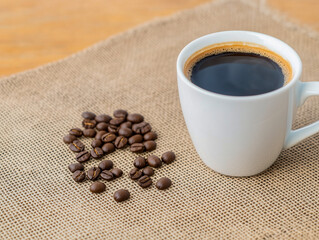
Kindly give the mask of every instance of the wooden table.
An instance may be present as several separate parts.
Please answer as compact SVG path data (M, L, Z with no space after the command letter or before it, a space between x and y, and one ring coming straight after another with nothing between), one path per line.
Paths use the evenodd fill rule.
M0 51L1 55L0 60L0 76L7 75L28 69L53 61L63 58L77 51L117 33L157 17L169 15L179 10L193 7L202 3L208 2L208 0L94 0L87 1L69 0L2 0L0 3ZM289 17L301 23L309 25L316 30L319 30L319 0L267 0L267 3L272 7L281 11Z

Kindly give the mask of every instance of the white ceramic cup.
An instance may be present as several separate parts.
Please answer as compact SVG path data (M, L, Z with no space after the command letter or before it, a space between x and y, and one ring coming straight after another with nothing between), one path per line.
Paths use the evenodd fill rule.
M302 140L318 132L319 128L319 121L297 130L292 130L292 124L298 107L303 104L307 97L314 95L319 95L319 82L301 82L300 78L302 70L302 64L299 56L290 46L276 38L260 33L245 31L227 31L209 34L193 41L186 46L180 53L177 60L177 76L180 101L185 121L193 143L200 157L208 167L222 174L241 177L255 175L265 170L274 163L282 150L293 146ZM261 45L278 54L289 62L292 68L292 79L288 84L274 91L260 95L248 96L230 96L214 93L201 88L192 83L184 74L184 65L187 59L198 50L213 44L237 41Z

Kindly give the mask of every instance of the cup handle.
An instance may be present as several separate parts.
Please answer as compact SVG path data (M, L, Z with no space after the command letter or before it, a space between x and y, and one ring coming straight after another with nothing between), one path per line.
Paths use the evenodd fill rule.
M318 132L319 132L319 121L317 121L307 126L300 128L296 130L291 130L287 137L285 141L284 148L285 149L289 148L295 145L304 139ZM299 108L305 101L308 97L316 95L319 95L319 82L298 82L299 85L297 89L297 102Z

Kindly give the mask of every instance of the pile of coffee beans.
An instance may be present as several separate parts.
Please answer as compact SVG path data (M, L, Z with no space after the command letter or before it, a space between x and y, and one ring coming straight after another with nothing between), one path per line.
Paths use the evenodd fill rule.
M124 148L128 145L130 145L130 151L137 153L141 153L147 151L152 151L156 149L156 144L157 134L153 132L150 124L144 121L144 117L140 114L136 113L129 114L126 110L119 109L113 112L113 118L105 113L97 116L91 112L86 112L82 113L83 120L82 123L84 130L77 128L72 128L69 132L63 139L65 143L69 144L69 148L76 153L81 152L80 156L89 152L84 151L84 144L76 138L83 137L96 138L91 142L92 149L90 152L90 156L94 158L101 158L104 154L108 154L118 149ZM86 157L81 161L86 161L90 159Z
M77 182L82 182L87 179L94 181L90 187L91 193L100 193L106 190L106 186L103 182L95 181L100 179L110 181L123 175L123 171L118 168L113 168L113 162L110 160L104 160L100 162L98 166L91 167L86 173L83 164L92 158L99 159L108 154L113 152L117 149L122 149L129 145L131 151L135 153L141 153L147 151L152 151L156 149L156 144L157 134L153 132L150 124L144 121L144 117L140 114L136 113L129 114L126 110L119 109L113 112L113 117L106 114L97 115L91 112L82 112L83 119L82 123L83 129L77 127L70 129L69 134L63 137L64 143L69 144L69 149L76 153L76 159L78 163L71 163L68 167L72 174L72 178ZM167 152L162 155L161 159L154 155L151 155L146 158L142 157L137 157L134 162L135 168L130 171L129 175L131 179L136 180L141 187L145 188L152 185L152 179L150 178L154 173L154 168L162 167L162 163L168 164L175 160L175 154L172 152ZM114 193L114 197L115 201L120 202L129 199L130 193L124 189L120 189ZM171 181L167 178L161 178L156 182L156 187L161 190L167 189L171 185ZM92 150L85 150L85 145L78 139L83 136L89 138L94 138L91 143Z
M129 173L130 178L137 181L138 185L142 187L142 188L146 188L152 185L152 181L151 176L154 175L154 169L152 168L157 168L161 167L163 163L168 164L172 163L175 159L176 158L175 154L171 151L167 151L169 152L166 152L162 155L161 160L158 156L154 155L151 155L146 158L140 156L135 159L133 163L134 167ZM163 177L157 181L156 186L159 190L163 190L169 188L171 185L171 180L165 177Z

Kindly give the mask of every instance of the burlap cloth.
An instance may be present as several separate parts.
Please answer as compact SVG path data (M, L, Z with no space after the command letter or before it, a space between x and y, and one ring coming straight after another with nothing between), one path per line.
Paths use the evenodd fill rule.
M272 35L286 41L300 54L304 64L303 81L319 80L319 35L290 23L267 7L246 1L229 1L221 0L162 19L156 20L97 44L64 60L16 75L0 79L0 188L0 239L57 239L61 238L72 239L168 239L218 238L235 239L310 239L319 238L319 215L318 211L319 191L319 135L315 135L283 153L269 170L258 176L247 178L231 178L215 173L203 164L195 151L185 126L179 103L175 72L175 61L180 50L193 39L212 32L237 29L257 31ZM153 181L164 175L172 179L173 185L168 191L158 191L154 186L144 190L126 176L136 155L126 150L118 151L105 157L114 161L115 165L124 170L125 176L107 184L107 191L99 195L89 193L90 181L75 184L67 167L70 163L75 162L74 155L62 141L62 137L67 133L70 127L81 126L81 111L88 110L98 113L110 113L117 108L123 108L133 112L142 112L159 135L158 146L154 153L159 155L168 150L176 151L177 159L173 164L157 169ZM319 98L313 97L299 111L295 127L299 127L319 119ZM113 199L113 192L120 188L127 188L131 193L131 200L118 204ZM91 160L85 168L98 164L99 160Z

